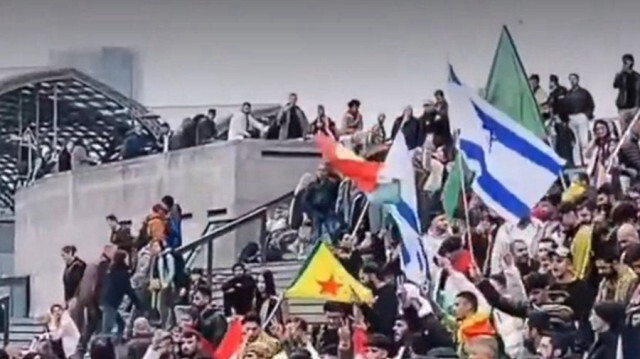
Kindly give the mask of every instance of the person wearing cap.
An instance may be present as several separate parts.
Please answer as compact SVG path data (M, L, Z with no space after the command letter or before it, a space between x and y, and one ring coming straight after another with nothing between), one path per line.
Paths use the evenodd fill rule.
M588 325L589 311L595 299L593 291L584 280L577 278L573 272L572 259L571 251L565 247L558 247L555 251L550 254L551 262L551 273L554 281L549 288L549 292L560 294L554 297L560 297L563 303L569 307L573 312L574 318L578 323L582 343L591 343L592 335Z

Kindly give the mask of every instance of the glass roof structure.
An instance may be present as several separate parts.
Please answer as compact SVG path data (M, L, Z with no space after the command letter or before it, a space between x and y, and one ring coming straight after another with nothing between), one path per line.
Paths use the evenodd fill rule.
M110 162L118 157L119 149L125 134L137 125L158 144L161 137L161 127L157 117L139 103L119 93L108 86L74 69L56 69L29 73L0 81L0 207L13 209L13 194L17 187L54 171L58 152L69 143L81 139L85 141L89 155L98 163Z

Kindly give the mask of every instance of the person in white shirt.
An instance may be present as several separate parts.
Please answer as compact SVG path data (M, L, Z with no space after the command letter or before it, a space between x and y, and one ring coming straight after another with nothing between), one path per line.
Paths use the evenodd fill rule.
M240 139L251 138L251 133L254 131L259 131L262 136L267 130L267 126L255 119L251 113L251 104L248 102L244 102L242 106L241 112L235 114L231 117L229 125L228 137L228 141Z

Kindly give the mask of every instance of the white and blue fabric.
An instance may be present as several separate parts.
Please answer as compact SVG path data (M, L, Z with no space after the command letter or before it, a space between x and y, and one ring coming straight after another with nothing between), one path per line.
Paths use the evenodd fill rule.
M449 115L451 128L459 134L459 149L463 154L470 169L476 173L472 189L488 206L508 221L515 222L530 215L530 210L546 193L562 172L564 161L548 145L476 94L472 89L461 84L451 69L448 90L449 104Z
M379 174L379 184L398 183L400 198L392 203L384 205L396 224L402 238L401 251L401 267L406 279L418 285L425 283L429 273L427 261L420 238L421 228L417 208L417 199L414 170L412 160L412 154L407 145L404 135L399 131L387 155L383 168Z

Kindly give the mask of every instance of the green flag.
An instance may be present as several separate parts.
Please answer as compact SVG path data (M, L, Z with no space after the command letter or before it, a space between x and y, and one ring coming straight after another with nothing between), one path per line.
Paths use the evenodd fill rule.
M533 92L529 85L528 78L511 35L504 25L499 41L497 49L495 53L491 70L485 91L485 97L487 101L516 121L540 138L546 135L544 126L540 111Z
M466 190L470 191L469 185L472 174L468 169L463 159L462 155L459 152L455 160L454 166L451 170L442 191L442 200L444 211L449 219L453 219L459 217L460 209L462 203L462 193L463 179Z

